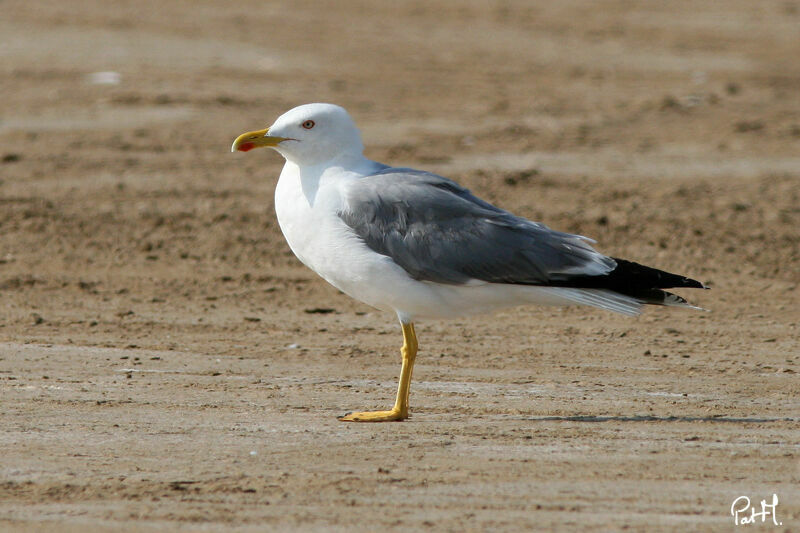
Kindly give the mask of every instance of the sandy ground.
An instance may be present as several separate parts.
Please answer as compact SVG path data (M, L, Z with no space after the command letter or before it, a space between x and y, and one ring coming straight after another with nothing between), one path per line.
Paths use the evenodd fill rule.
M733 531L732 502L740 495L759 502L778 494L777 519L738 529L800 531L800 93L800 4L796 0L707 2L476 2L119 2L4 2L0 25L0 529L6 531L195 531L562 530ZM264 127L290 106L328 100L346 106L363 129L368 156L390 163L430 169L457 179L482 197L555 228L595 236L601 251L696 277L714 289L682 293L710 313L655 308L637 320L589 309L513 309L491 316L418 324L421 351L412 386L412 419L401 424L340 424L334 417L349 410L388 407L394 398L401 336L394 317L367 308L326 285L292 256L278 229L271 199L282 159L269 151L229 154L230 141L243 131ZM98 71L119 72L119 84L92 83Z

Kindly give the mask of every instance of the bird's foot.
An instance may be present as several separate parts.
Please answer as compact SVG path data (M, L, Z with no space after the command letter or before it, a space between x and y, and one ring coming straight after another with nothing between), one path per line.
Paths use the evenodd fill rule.
M391 409L393 410L380 411L354 412L348 413L338 418L339 421L356 422L376 422L401 421L409 417L407 410L404 412L399 409Z

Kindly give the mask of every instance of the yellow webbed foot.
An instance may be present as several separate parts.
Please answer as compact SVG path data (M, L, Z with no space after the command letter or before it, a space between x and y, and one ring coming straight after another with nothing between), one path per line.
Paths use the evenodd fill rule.
M409 418L409 394L411 377L418 347L416 336L413 324L401 322L404 339L404 343L401 349L402 363L401 372L395 404L391 410L381 411L352 412L337 418L339 421L356 422L376 422L401 421Z
M408 418L408 412L404 413L397 409L391 409L393 410L379 411L355 412L348 413L338 418L339 421L358 422L376 422L401 421Z

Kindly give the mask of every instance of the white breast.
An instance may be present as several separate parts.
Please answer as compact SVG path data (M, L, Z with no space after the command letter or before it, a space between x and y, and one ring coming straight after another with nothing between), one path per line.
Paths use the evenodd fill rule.
M363 242L337 215L342 206L342 191L345 179L357 179L358 175L347 176L341 174L335 179L328 179L324 176L314 184L304 184L295 165L287 163L277 184L275 196L277 218L282 231L292 251L302 262L338 289L352 297L379 309L388 310L398 310L392 289L416 283L408 277L407 273L390 259L372 251Z

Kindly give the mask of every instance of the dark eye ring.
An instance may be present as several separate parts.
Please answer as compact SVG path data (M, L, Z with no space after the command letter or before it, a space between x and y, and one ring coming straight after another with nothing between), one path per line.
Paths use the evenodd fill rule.
M312 120L307 120L302 123L302 127L305 129L311 129L315 126L315 122Z

